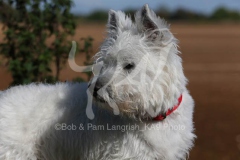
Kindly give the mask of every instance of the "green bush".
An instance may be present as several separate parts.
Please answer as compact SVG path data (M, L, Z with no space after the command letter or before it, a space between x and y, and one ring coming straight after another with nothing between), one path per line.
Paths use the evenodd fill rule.
M67 35L73 35L76 26L73 15L69 12L72 5L72 1L66 0L48 0L50 1L42 0L0 0L0 17L1 21L4 26L3 30L4 32L4 40L0 45L0 54L8 59L9 66L13 79L13 84L24 84L36 81L55 81L59 79L60 71L67 58L69 50L71 47L71 43L66 40ZM51 62L54 62L56 69L56 75L52 76L52 71L50 67ZM49 37L55 37L53 43L45 44Z

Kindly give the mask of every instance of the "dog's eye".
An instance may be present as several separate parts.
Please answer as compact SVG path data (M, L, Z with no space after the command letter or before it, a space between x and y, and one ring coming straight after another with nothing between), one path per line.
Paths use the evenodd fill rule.
M130 70L134 68L136 66L132 63L127 64L124 68L126 70Z

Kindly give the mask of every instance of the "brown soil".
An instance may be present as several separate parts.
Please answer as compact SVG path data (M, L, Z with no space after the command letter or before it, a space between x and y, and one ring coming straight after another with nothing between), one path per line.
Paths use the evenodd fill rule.
M240 25L199 25L177 24L173 24L171 30L180 41L180 49L182 53L183 63L185 73L189 80L189 84L188 87L195 101L195 107L194 120L196 129L197 139L194 147L190 154L190 160L240 160L240 138L236 139L239 134L240 136L240 128L239 124L240 120L240 103L239 99L240 93ZM103 39L105 26L101 24L95 24L93 25L79 25L75 36L70 38L73 40L78 40L82 37L90 36L94 38L94 51L97 52L98 47ZM0 90L7 88L11 80L11 76L3 65L3 62L0 71ZM80 74L72 71L68 65L61 71L61 80L70 80L75 77L80 76ZM77 63L82 64L83 60L83 56L79 55L77 57Z

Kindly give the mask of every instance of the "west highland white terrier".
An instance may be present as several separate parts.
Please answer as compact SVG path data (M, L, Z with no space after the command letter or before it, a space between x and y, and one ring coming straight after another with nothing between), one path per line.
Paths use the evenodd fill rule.
M186 88L187 80L184 75L178 49L177 42L165 21L156 16L156 14L146 5L135 14L135 23L121 11L110 11L107 27L107 36L95 58L95 62L93 68L94 76L89 84L67 83L59 83L54 85L38 84L33 84L13 87L0 93L0 160L35 160L39 159L48 160L152 160L179 160L186 159L195 139L192 118L194 103Z

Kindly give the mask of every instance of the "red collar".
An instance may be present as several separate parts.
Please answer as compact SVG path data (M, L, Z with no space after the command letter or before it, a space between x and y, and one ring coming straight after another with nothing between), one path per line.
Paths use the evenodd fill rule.
M156 117L152 119L156 121L161 121L165 119L165 118L176 110L180 105L182 101L182 93L178 99L178 104L176 105L172 108L167 110L168 111L163 114L160 114Z

